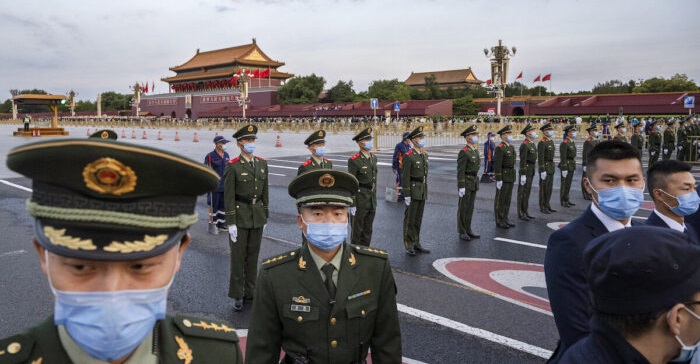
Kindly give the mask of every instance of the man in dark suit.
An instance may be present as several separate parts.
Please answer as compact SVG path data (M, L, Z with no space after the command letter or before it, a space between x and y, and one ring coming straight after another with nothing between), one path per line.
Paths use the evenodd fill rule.
M691 166L683 162L672 160L667 160L656 163L648 170L647 177L648 191L654 202L655 208L644 224L669 228L691 235L691 240L700 242L697 231L693 226L685 224L685 216L694 214L700 205L700 198L695 190L696 186L695 179L691 173Z
M550 360L554 363L565 350L588 333L591 314L590 291L584 275L582 263L583 251L589 241L608 232L631 226L631 216L636 212L643 202L644 177L642 167L640 153L628 143L620 141L604 141L593 147L587 159L587 175L585 186L593 198L593 202L583 214L550 236L545 257L544 269L550 303L560 337L557 349Z

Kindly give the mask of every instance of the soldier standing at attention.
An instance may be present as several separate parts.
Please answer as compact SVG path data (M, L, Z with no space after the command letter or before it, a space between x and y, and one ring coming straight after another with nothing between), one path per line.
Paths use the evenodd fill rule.
M267 163L264 159L254 156L256 135L259 128L253 125L246 125L233 134L241 151L240 156L231 160L226 168L224 175L226 210L226 219L230 237L229 241L231 257L229 291L228 295L235 300L233 307L236 312L243 309L244 299L252 300L257 272L257 265L263 230L269 216L268 177L268 168Z
M406 155L404 159L402 175L402 183L404 194L404 202L406 206L403 226L404 244L408 255L415 256L416 252L423 253L430 253L429 249L423 247L420 243L420 232L425 203L428 193L427 189L428 163L428 154L422 149L425 145L425 135L423 131L423 126L419 126L408 135L413 147Z
M518 186L517 198L518 214L520 220L528 221L535 218L528 213L529 199L537 161L537 148L535 142L537 135L537 130L531 124L527 124L525 128L521 132L526 138L521 145L519 152L520 161L519 168L520 182Z
M479 238L480 235L473 233L471 226L476 193L479 188L479 180L477 176L480 168L480 160L478 148L478 131L476 125L471 125L460 134L466 139L467 145L459 152L457 162L457 174L459 201L457 218L459 238L468 242L473 238Z
M641 126L637 123L635 123L636 119L634 119L633 122L633 134L631 137L631 144L636 148L637 148L641 155L644 145L644 136L641 130Z
M553 188L553 183L555 168L554 161L555 147L553 139L554 131L550 122L539 129L545 134L538 144L538 169L540 177L539 202L540 211L545 214L549 214L557 211L551 208L550 202Z
M648 169L652 167L658 160L661 153L662 141L662 136L661 134L662 126L657 124L656 120L651 120L652 126L651 131L649 135L648 144L649 155L648 164Z
M310 158L298 167L298 174L300 174L315 169L332 169L332 163L329 159L325 158L326 153L325 140L325 130L319 130L312 133L304 142L311 154Z
M509 222L508 217L512 195L512 191L515 180L515 172L516 152L514 146L511 144L513 140L511 126L507 125L497 132L501 139L501 143L496 147L494 155L494 167L496 183L496 196L494 202L495 219L497 227L508 229L516 225Z
M575 143L576 133L575 125L569 125L564 128L564 138L560 146L560 160L559 167L561 171L560 203L564 207L569 207L576 205L570 201L569 194L572 183L573 176L576 166L576 155L577 151Z
M182 257L190 241L188 228L198 220L195 208L197 196L217 188L219 178L216 173L198 162L162 150L122 143L109 139L90 138L53 140L21 146L10 151L7 156L7 167L32 180L33 192L27 203L28 212L34 219L33 244L54 296L53 316L22 333L0 341L0 362L5 363L179 363L243 363L235 330L224 323L166 314L168 291L182 263Z
M220 176L219 186L209 194L207 201L211 208L212 218L211 223L215 224L218 231L228 231L225 221L224 184L224 179L223 179L225 168L229 161L229 155L226 151L226 144L230 142L222 136L216 136L213 141L216 148L205 157L204 164L215 171Z
M682 122L679 126L677 132L677 154L676 159L679 161L686 161L687 151L689 150L688 133L688 120Z
M592 196L585 188L584 180L586 179L587 175L587 159L588 155L593 148L599 143L597 126L594 124L587 128L586 130L588 133L588 137L583 145L582 158L582 171L581 188L584 200L592 200Z
M371 242L374 217L375 217L377 200L376 195L377 161L377 157L370 152L373 148L372 128L366 128L353 137L360 149L358 153L350 157L348 161L348 171L351 175L355 176L359 183L359 187L358 191L355 195L355 202L354 206L349 208L350 213L353 217L352 224L352 244L359 245L369 246Z
M353 176L343 171L318 169L299 175L288 186L289 195L295 199L298 210L297 224L308 240L307 245L264 261L258 278L246 349L246 364L293 363L365 363L370 348L372 363L401 364L401 339L396 300L396 288L387 254L382 250L347 244L348 209L358 188L358 182ZM280 361L280 349L285 351L285 357Z
M666 128L663 134L663 151L662 160L669 160L675 148L676 144L675 122L673 119L669 119L666 123Z
M410 142L408 138L409 132L404 132L402 136L402 141L396 144L394 152L392 159L392 169L396 177L396 185L399 190L399 196L398 201L403 201L404 196L401 187L401 174L404 156L411 148Z
M624 120L620 120L615 126L616 134L613 139L614 140L618 140L624 142L629 143L626 133L627 133L627 129L626 129Z

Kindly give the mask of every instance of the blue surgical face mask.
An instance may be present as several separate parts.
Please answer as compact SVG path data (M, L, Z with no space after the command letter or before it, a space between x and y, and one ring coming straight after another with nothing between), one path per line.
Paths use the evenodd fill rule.
M510 143L513 141L513 137L512 135L508 135L506 138L506 140L509 144Z
M72 338L82 350L94 358L104 361L110 361L125 357L134 351L139 344L151 333L157 320L165 319L168 290L172 283L172 279L166 286L157 289L116 291L110 292L69 292L56 289L53 285L49 276L50 286L55 296L54 321L56 325L63 325Z
M472 136L470 141L473 145L474 144L478 143L479 139L478 136Z
M253 142L245 144L244 143L243 150L244 152L248 154L253 154L256 148L255 143L251 143Z
M367 151L371 151L373 148L373 141L371 140L369 140L365 142L362 148Z
M417 142L417 146L420 148L424 147L426 143L425 139L421 139Z
M594 137L598 137L599 136L599 132L595 131L593 134Z
M627 129L623 127L622 129L621 127L621 133L623 134L627 132Z
M678 206L672 207L662 201L671 211L680 216L687 216L692 214L696 212L700 206L700 197L695 190L683 195L674 196L662 190L660 191L665 194L674 198L679 202Z
M314 154L319 157L324 157L326 153L326 147L324 146L322 147L316 147L315 150Z
M668 362L690 362L693 358L700 345L700 342L695 343L694 345L688 346L683 343L679 336L676 335L675 338L681 346L679 355ZM684 308L687 312L696 319L700 320L700 317L691 310L684 306Z
M658 131L661 131L662 129L662 128L660 125L656 127L657 132Z
M577 135L575 132L571 134L570 137L571 139L575 139Z
M532 132L530 135L530 139L531 138L533 139L537 137L537 133L536 132Z
M598 194L597 204L601 211L610 217L617 220L622 220L631 217L642 205L644 201L644 193L643 189L624 186L620 186L606 189L596 190L589 179L589 185Z
M546 135L549 137L552 137L554 135L554 131L552 130L548 130Z
M305 235L309 243L324 251L330 251L337 247L346 240L348 227L347 223L307 223L302 216L302 221L308 226Z

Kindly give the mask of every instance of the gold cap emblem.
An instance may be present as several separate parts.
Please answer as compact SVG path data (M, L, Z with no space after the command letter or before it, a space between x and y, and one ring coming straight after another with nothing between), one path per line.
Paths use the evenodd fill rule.
M134 172L131 168L116 160L111 158L101 158L88 164L83 171L83 177L87 188L102 194L119 195L133 191L136 185L137 178Z
M109 138L109 133L107 131L103 131L100 136L102 139L106 139Z
M423 126L421 126L417 129L419 129L419 132L423 132Z
M324 133L323 131L319 131L319 136L322 137L323 137Z
M322 175L319 179L319 186L328 188L333 186L335 183L335 178L330 174L327 173Z
M254 128L251 124L247 129L247 131L252 132Z

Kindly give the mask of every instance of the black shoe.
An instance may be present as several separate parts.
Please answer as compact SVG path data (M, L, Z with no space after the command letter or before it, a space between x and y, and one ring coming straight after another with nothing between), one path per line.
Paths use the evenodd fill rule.
M568 203L569 207L577 205L575 203L571 202Z
M469 233L468 234L471 238L476 239L480 238L480 235L479 234Z
M430 252L430 250L426 248L419 246L414 247L415 251L420 252L418 253L429 254Z
M244 296L244 301L251 301L255 298L251 295L248 295Z
M550 213L554 213L558 211L551 208L548 208L548 209Z
M498 222L497 227L507 229L511 228L510 227L508 224L504 223L499 223Z
M545 209L541 209L541 213L545 214L549 214L552 213L548 211L550 210Z
M459 234L459 238L462 240L466 241L470 241L471 240L471 236L470 238L469 234L463 233L461 234Z
M527 213L526 217L531 220L534 220L535 218L535 217L528 214Z
M236 299L233 306L234 311L238 312L242 311L244 303L244 300L242 299Z
M515 227L516 225L512 223L508 222L506 224L510 227Z
M529 219L525 216L519 216L518 218L523 221L529 221Z
M416 256L416 251L415 253L414 249L409 249L405 252L410 256Z

